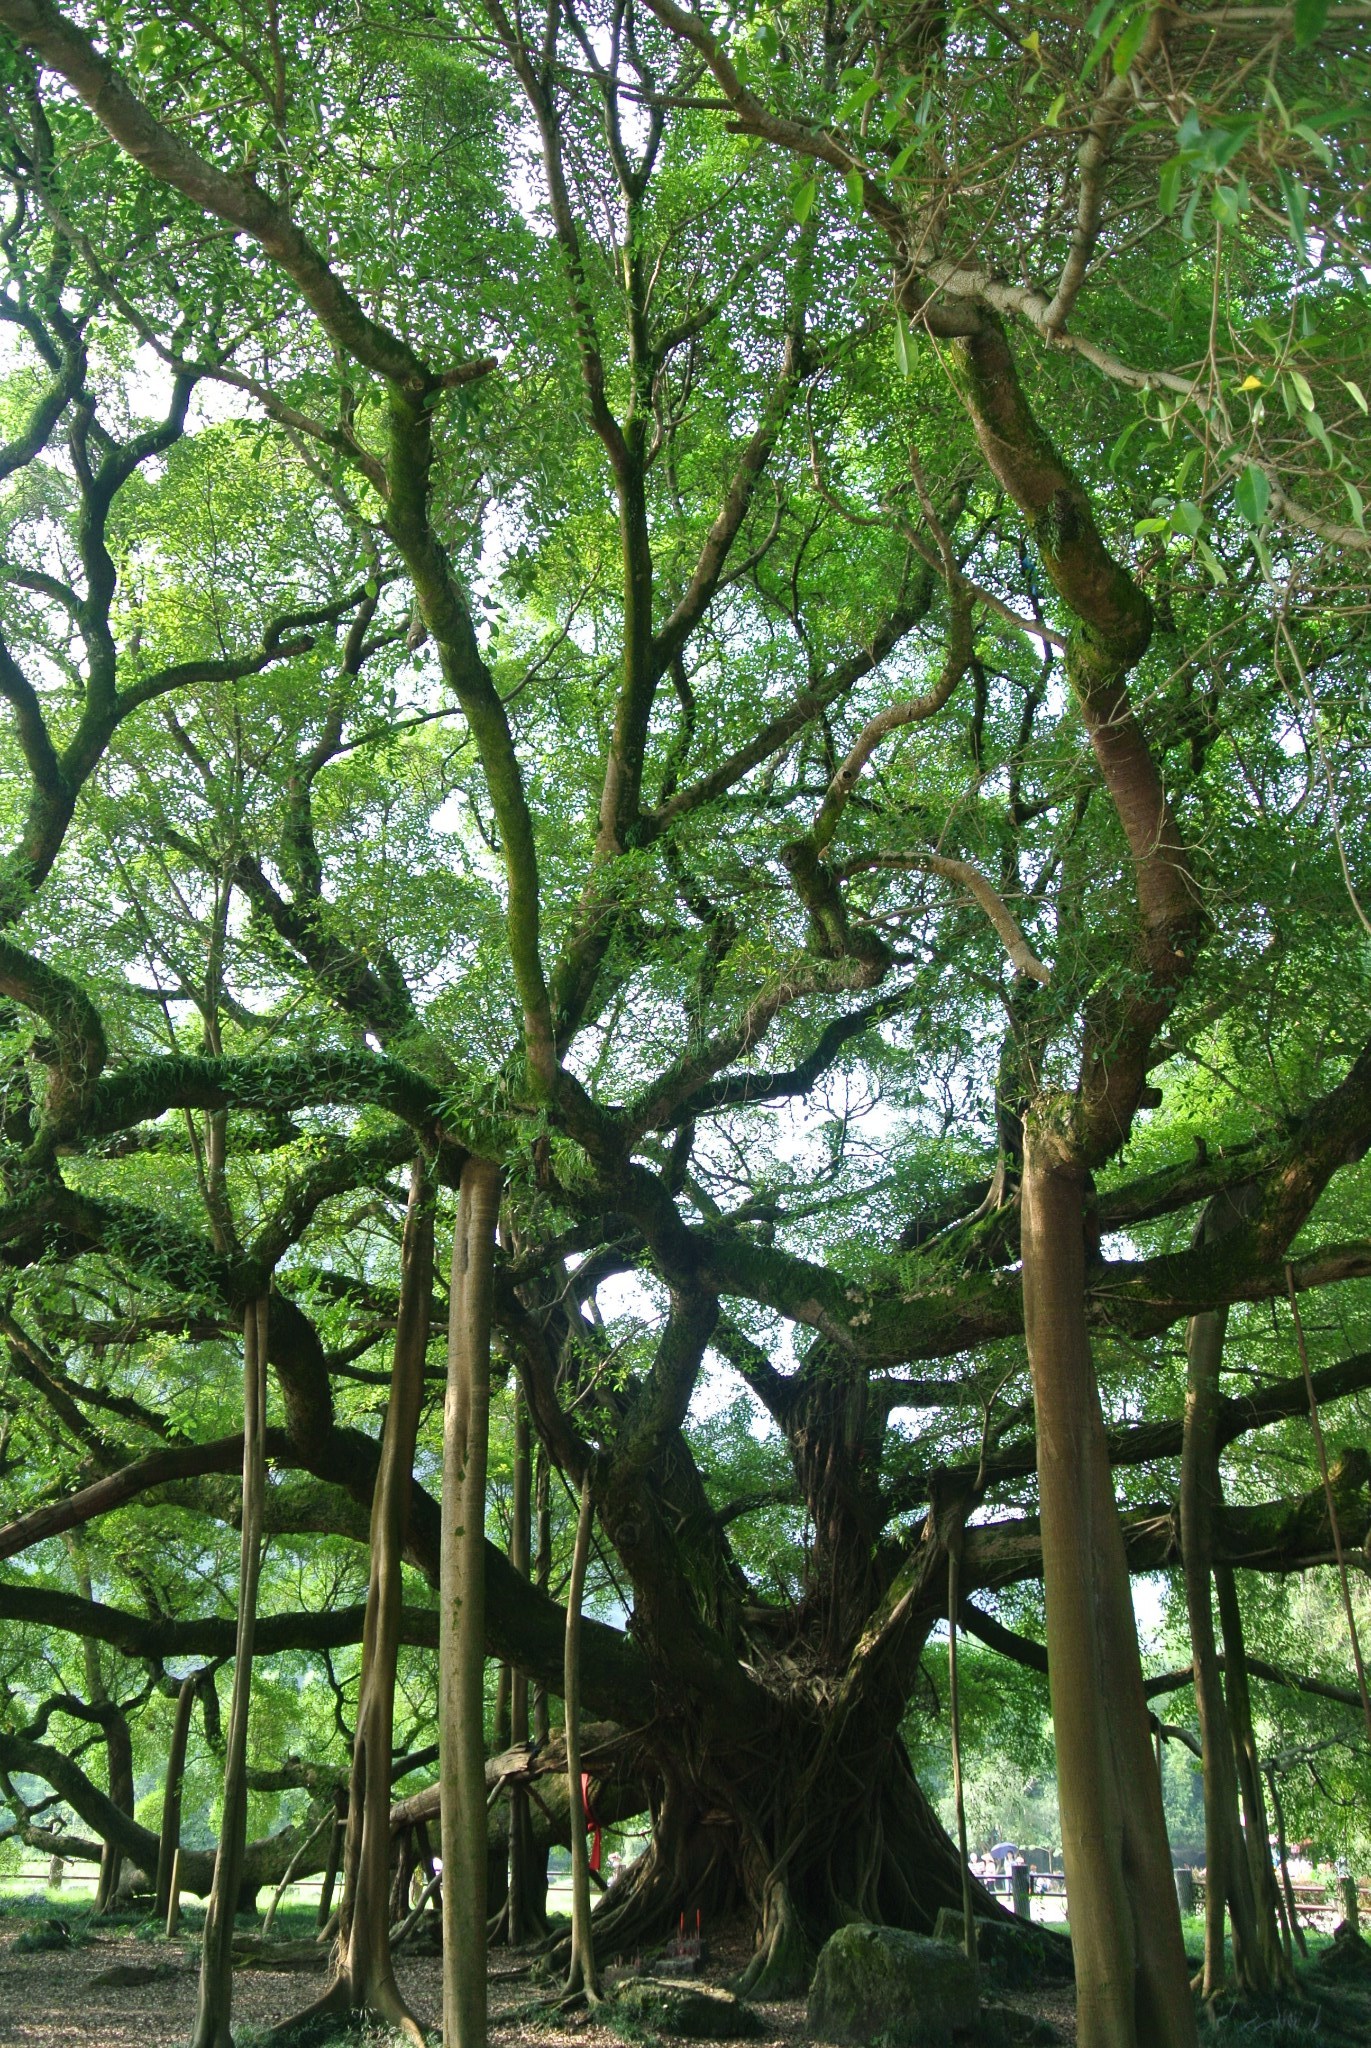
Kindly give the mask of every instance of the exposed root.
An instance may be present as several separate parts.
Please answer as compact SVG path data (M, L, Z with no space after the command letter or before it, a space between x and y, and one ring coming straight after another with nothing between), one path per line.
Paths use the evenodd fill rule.
M814 1951L802 1927L787 1885L773 1873L767 1880L763 1912L763 1922L756 1953L734 1987L740 1995L764 1998L789 1998L803 1993L813 1973Z
M346 1973L339 1973L317 2000L268 2031L266 2040L276 2048L292 2048L292 2044L308 2042L316 2028L327 2018L353 2013L381 2022L415 2048L425 2048L426 2034L404 2002L393 1980L379 1979L358 1994Z

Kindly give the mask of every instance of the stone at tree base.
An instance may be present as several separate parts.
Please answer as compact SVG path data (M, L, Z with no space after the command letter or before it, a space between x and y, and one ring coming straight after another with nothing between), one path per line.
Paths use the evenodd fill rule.
M135 1988L188 1974L179 1963L140 1964L123 1962L114 1964L90 1977L88 1981L91 1986L118 1988Z
M859 1923L839 1929L821 1951L809 1995L808 2019L811 2032L822 2040L851 2044L881 2044L885 2048L970 2048L976 2041L978 2006L976 1976L963 1953L949 1944L900 1929Z
M1310 1964L1310 1973L1326 1977L1364 1979L1371 1980L1371 1947L1357 1929L1350 1928L1344 1921L1335 1929L1332 1943Z
M1073 1974L1069 1945L1046 1930L1027 1922L1002 1918L984 1919L976 1917L978 1959L1005 1987L1016 1988L1043 1982L1070 1982ZM934 1938L961 1947L963 1940L963 1918L959 1910L940 1908L934 1928Z
M664 1981L650 1977L626 1979L615 1986L605 2004L604 2015L611 2027L636 2040L647 2034L672 2039L734 2040L755 2038L764 2031L758 2015L731 1993L704 1985Z
M1058 2028L1044 2018L998 2002L983 2002L974 2038L975 2048L1050 2048L1050 2044L1062 2044L1065 2038Z

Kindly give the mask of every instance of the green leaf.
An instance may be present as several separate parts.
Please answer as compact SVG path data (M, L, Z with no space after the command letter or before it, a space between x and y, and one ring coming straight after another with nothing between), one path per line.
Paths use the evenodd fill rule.
M1307 266L1309 262L1307 231L1307 196L1303 188L1284 167L1277 167L1277 177L1284 200L1290 239L1300 261Z
M818 177L816 168L808 178L792 189L791 198L792 209L797 223L803 224L811 211L818 191Z
M1216 221L1222 226L1233 227L1239 223L1243 211L1237 187L1217 186L1211 196L1211 211Z
M1203 561L1215 586L1226 586L1229 581L1228 574L1208 543L1201 537L1197 537L1195 543L1196 551Z
M1294 0L1293 13L1293 38L1297 48L1308 48L1323 31L1329 11L1329 0Z
M1271 489L1269 479L1263 470L1255 464L1247 464L1235 487L1235 501L1240 515L1248 526L1255 530L1263 524L1270 503Z
M1178 155L1168 160L1162 167L1159 180L1159 208L1163 215L1169 216L1174 213L1179 200L1181 181L1184 170L1184 160Z
M1291 128L1291 117L1273 80L1268 75L1263 82L1263 95L1275 106L1284 128L1288 133Z
M1368 401L1359 384L1351 380L1342 379L1344 386L1352 397L1362 413L1366 415L1368 411Z
M854 169L845 173L844 180L849 199L856 213L860 214L863 208L864 198L864 178L861 172Z
M1364 499L1358 487L1348 479L1344 479L1344 487L1349 499L1355 524L1361 532L1366 532Z
M870 76L861 82L836 109L834 117L835 122L847 122L866 105L875 95L879 88L877 80Z
M1307 411L1313 411L1315 407L1314 395L1306 377L1300 371L1292 369L1286 372L1290 382L1302 407Z
M1251 135L1253 123L1249 122L1240 122L1230 128L1213 130L1205 139L1207 160L1216 171L1226 168Z
M1170 524L1175 531L1189 537L1194 537L1200 533L1204 524L1204 516L1200 506L1193 501L1182 499L1176 504L1171 513Z
M1112 59L1112 66L1116 77L1122 78L1128 73L1145 37L1151 18L1151 10L1144 7L1137 10L1128 21L1114 48Z
M1111 448L1107 461L1111 473L1118 474L1119 465L1131 439L1138 430L1150 424L1146 417L1140 417L1133 420L1119 435Z
M1054 99L1050 105L1045 116L1045 124L1051 128L1056 128L1067 97L1066 92L1061 92Z
M1324 165L1331 168L1334 160L1332 153L1323 137L1309 123L1301 122L1295 125L1293 132L1306 141L1311 149Z
M1307 410L1304 415L1304 423L1312 438L1316 439L1324 449L1331 465L1336 462L1337 457L1323 421L1317 410Z
M1192 242L1195 238L1195 220L1201 193L1201 185L1197 182L1192 192L1181 221L1181 235L1184 240Z
M1156 517L1148 517L1134 523L1134 537L1139 537L1168 531L1170 522L1166 518Z
M1201 127L1198 111L1192 107L1184 117L1176 133L1176 142L1178 150L1183 154L1194 154L1199 147L1201 140Z
M895 319L895 334L894 339L896 363L902 377L908 379L912 373L914 362L914 346L903 311L897 307Z

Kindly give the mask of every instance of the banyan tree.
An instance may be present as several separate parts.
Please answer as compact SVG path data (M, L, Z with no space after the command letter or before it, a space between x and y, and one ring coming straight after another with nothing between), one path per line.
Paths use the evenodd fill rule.
M1205 1701L1217 1670L1209 1575L1240 1666L1242 1575L1324 1567L1367 1530L1369 1469L1345 1403L1371 1383L1362 1329L1371 1072L1366 1020L1364 358L1359 112L1327 110L1326 57L1360 67L1362 27L1345 12L1136 9L1040 20L1030 9L764 8L723 21L666 1L213 12L0 0L3 837L0 980L5 1618L16 1643L0 1731L1 1783L24 1838L92 1841L153 1874L160 1843L135 1812L129 1729L218 1724L217 1675L239 1657L238 1895L329 1856L320 1820L247 1842L246 1788L294 1785L343 1804L343 1779L252 1738L277 1666L331 1687L353 1772L340 1997L397 2011L385 1950L389 1781L443 1736L448 1859L482 1856L483 1751L522 1743L566 1683L566 1616L552 1557L584 1499L592 1599L577 1664L608 1811L649 1810L651 1842L593 1915L599 1951L651 1942L695 1908L754 1927L754 1988L796 1987L828 1932L853 1917L924 1929L964 1895L961 1859L909 1760L931 1637L949 1623L1050 1677L1083 2043L1172 2048L1195 2037L1129 1580L1186 1569ZM505 1726L480 1726L480 1650L508 1668ZM1042 1584L1045 1627L1007 1627L999 1596ZM1306 1438L1311 1404L1333 1435L1325 1481ZM521 1851L510 1918L540 1916ZM208 1890L210 1854L183 1847L184 1884ZM366 1639L356 1702L333 1661ZM39 1639L75 1674L44 1693ZM215 1561L241 1523L244 1581Z

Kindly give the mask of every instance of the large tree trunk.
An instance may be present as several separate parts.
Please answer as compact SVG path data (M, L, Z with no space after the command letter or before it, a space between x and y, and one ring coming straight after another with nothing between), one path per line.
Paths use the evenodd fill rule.
M248 1304L244 1322L244 1446L239 1604L234 1673L227 1740L220 1840L204 1928L198 2006L191 2048L232 2048L232 1938L242 1873L247 1821L247 1741L257 1595L265 1498L265 1411L268 1301L264 1298Z
M451 1270L448 1380L445 1410L442 1515L439 1704L442 1796L444 2048L485 2048L487 2021L486 1986L487 1843L484 1754L484 1530L489 1408L489 1366L494 1245L501 1177L494 1163L469 1156L462 1170Z
M367 2011L423 2048L424 2033L400 1994L390 1954L390 1796L395 1687L402 1601L401 1560L407 1529L414 1454L422 1400L433 1274L433 1204L428 1172L421 1156L413 1162L401 1253L400 1290L389 1393L370 1519L370 1574L364 1628L361 1675L349 1789L338 1976L307 2017L331 2010Z
M868 1920L930 1933L941 1908L962 1910L964 1865L908 1764L902 1743L883 1725L836 1732L815 1697L778 1702L775 1721L752 1729L736 1728L730 1743L708 1733L680 1701L672 1720L672 1747L659 1753L651 1842L643 1856L616 1877L594 1914L595 1951L601 1966L612 1956L634 1953L675 1933L682 1917L693 1932L698 1912L705 1931L746 1914L756 1931L756 1947L742 1984L753 1997L786 1997L804 1993L819 1948L831 1933L851 1920ZM980 1919L1009 1917L973 1878L973 1909ZM1057 1938L1039 1935L1045 1949L1060 1948L1063 1968L1070 1962Z
M1129 1580L1085 1315L1084 1176L1032 1117L1025 1126L1022 1233L1025 1330L1034 1390L1051 1702L1056 1736L1064 1853L1076 1970L1080 2048L1195 2048L1196 2031L1158 1780L1152 1755Z

